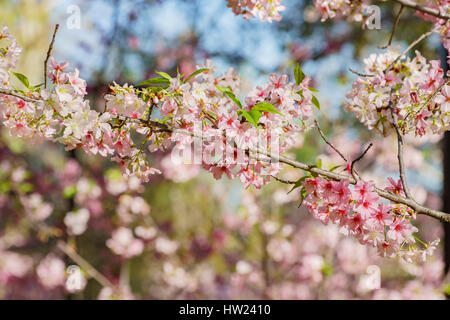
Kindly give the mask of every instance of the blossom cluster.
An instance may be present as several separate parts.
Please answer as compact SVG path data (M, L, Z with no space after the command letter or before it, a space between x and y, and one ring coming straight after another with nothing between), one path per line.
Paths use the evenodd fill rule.
M0 87L9 89L11 88L10 79L10 75L8 70L13 68L17 65L22 49L17 43L16 39L10 34L9 29L4 25L0 30L0 44L7 42L6 46L1 45L0 52Z
M105 95L106 110L101 112L91 109L86 98L86 82L79 77L79 71L66 72L69 63L58 63L51 57L50 64L51 69L50 78L53 83L50 89L32 87L20 77L27 89L26 95L39 102L29 102L10 95L0 95L1 116L12 134L18 137L58 141L66 145L66 149L81 148L89 154L97 154L110 157L121 165L125 174L138 176L144 181L159 170L150 167L145 154L145 149L148 141L150 151L169 148L174 142L179 149L189 149L195 135L201 135L200 151L202 155L200 163L218 179L225 173L229 177L238 176L246 187L253 185L258 188L270 180L270 175L275 174L279 168L278 164L251 160L251 156L243 150L262 148L278 153L296 145L296 136L308 128L313 109L313 95L309 86L310 78L303 74L295 83L288 82L288 76L271 75L269 82L252 90L241 104L238 98L240 79L238 73L231 69L224 75L214 76L215 69L209 61L198 69L190 78L183 79L181 75L173 78L162 72L163 77L148 80L145 84L159 82L164 85L158 87L138 88L132 86L113 84L110 94ZM167 126L187 131L192 135L176 132L172 133L149 126L149 120L159 128ZM15 65L16 60L10 60L3 69L8 74ZM134 131L141 135L141 142L135 142L130 134ZM164 119L152 119L152 113L154 108Z
M86 93L86 82L79 77L79 72L76 68L73 72L65 72L68 67L68 63L59 64L51 57L50 64L51 71L50 76L53 83L50 89L42 88L38 86L31 86L25 76L17 76L26 88L26 95L37 102L29 102L13 96L0 94L0 116L3 120L4 125L10 130L11 134L20 137L38 140L49 140L62 142L66 145L66 149L83 148L88 154L99 154L103 156L114 156L113 160L121 162L129 175L135 175L147 181L149 176L158 171L149 167L145 161L143 152L135 147L130 137L130 127L123 126L114 130L109 121L113 118L113 114L108 112L100 113L90 108L89 101L84 99ZM17 63L17 54L5 54L0 69L0 74L8 74L3 79L4 84L0 87L10 90L10 73ZM8 37L12 41L12 45L3 49L6 53L11 52L21 52L16 48L15 39ZM0 37L7 37L8 30L5 26Z
M435 28L440 35L442 43L449 53L448 54L448 63L450 63L450 20L446 20L442 19L419 12L418 11L418 15L422 16L425 20L429 20L433 22ZM445 14L450 14L450 0L440 0L436 1L428 0L423 2L428 8L438 9L440 13Z
M201 165L218 179L225 175L230 178L238 177L246 187L252 185L258 188L270 181L270 176L279 170L278 164L252 160L251 156L242 150L275 147L279 153L296 145L296 136L308 128L313 109L312 96L309 86L310 79L305 76L300 83L289 83L286 75L281 76L271 75L269 82L252 90L247 96L244 104L238 100L240 79L238 73L231 69L225 75L215 76L215 69L208 60L206 65L198 67L197 76L190 82L182 79L181 74L173 79L165 73L163 78L156 78L148 80L167 82L167 86L159 88L157 93L150 93L152 108L144 109L146 105L143 101L149 93L146 89L140 90L118 85L112 87L112 94L105 96L107 108L111 113L137 119L150 119L153 108L157 108L165 126L186 131L181 133L175 132L171 133L148 129L145 122L137 125L139 133L146 134L150 144L149 149L153 151L159 149L164 150L175 143L175 150L188 153L189 157L181 160ZM196 136L200 141L200 146L196 149ZM194 156L190 157L192 145L194 144Z
M262 22L267 21L271 23L273 21L279 21L283 18L279 13L287 9L281 4L282 0L227 0L228 4L226 5L231 8L236 15L241 15L248 20L254 17L259 18Z
M434 133L438 134L448 130L450 123L450 88L445 81L444 72L439 61L428 61L417 51L415 58L398 57L402 54L395 50L389 50L385 53L369 55L370 57L364 60L365 66L364 71L366 75L357 79L353 84L352 90L348 92L345 107L349 112L356 114L357 118L370 129L374 129L385 135L392 131L394 123L403 133L415 132L416 136L422 136L427 133Z
M359 22L364 21L364 19L368 18L366 10L370 3L366 0L314 0L313 3L315 7L317 12L321 14L322 18L321 19L322 22L328 19L341 19L346 17L350 21L355 21Z
M0 237L0 294L3 299L20 298L63 298L68 294L91 299L201 298L234 299L242 298L301 299L349 299L356 298L375 299L398 298L405 299L430 298L441 299L443 263L440 250L425 262L406 263L402 260L382 260L372 246L362 245L353 239L341 234L337 226L318 224L310 215L298 213L299 193L287 193L288 186L272 185L262 190L250 189L243 191L239 205L232 211L220 205L235 189L229 184L189 182L189 192L182 196L193 201L208 188L209 198L218 205L213 208L215 222L210 231L200 234L194 231L210 226L211 211L195 203L199 217L188 216L189 223L181 222L183 217L187 217L190 209L184 206L177 207L176 217L166 218L167 213L158 209L158 203L143 194L145 185L136 177L123 177L117 168L99 172L97 166L79 165L75 159L68 159L62 168L44 167L45 179L41 176L42 168L26 167L23 157L7 156L1 147L0 152L0 174L3 181L9 181L14 192L8 191L2 182L0 190L0 215L5 228ZM69 287L70 268L67 260L45 240L36 241L22 219L24 218L57 227L62 227L76 244L73 248L118 288L91 286L95 281L81 268L78 290ZM25 216L20 207L15 208L16 194L34 179L51 180L54 184L29 192L22 203L25 207ZM129 275L131 283L146 283L142 288L130 287L118 271L130 263L134 266ZM62 201L52 201L52 208L48 208L49 197L73 199L74 208L68 213ZM369 271L375 267L379 271L380 289L373 285ZM438 221L426 221L427 227L435 229L429 237L441 236ZM30 241L36 249L30 253L9 249L26 246ZM261 241L261 252L254 252L252 242ZM183 184L171 184L171 191L181 190ZM85 214L89 211L88 228L81 232L85 225ZM104 243L108 243L91 251L92 243ZM389 275L394 268L399 275L394 280ZM186 201L169 195L170 202ZM297 174L296 170L288 168L286 173ZM274 211L270 208L274 203L278 209ZM265 285L267 277L270 285ZM170 182L164 181L161 186Z
M326 224L330 222L339 226L342 233L352 235L358 239L361 244L372 246L377 248L380 255L387 257L400 256L410 262L415 258L426 260L426 257L433 254L439 239L429 244L421 243L426 247L418 250L415 233L419 231L411 222L415 217L415 213L405 206L400 204L391 204L381 203L373 182L358 181L352 189L347 180L337 181L331 181L318 177L306 179L303 184L307 194L304 203L315 218ZM403 195L403 188L400 180L396 182L390 177L389 186L385 189L394 194Z

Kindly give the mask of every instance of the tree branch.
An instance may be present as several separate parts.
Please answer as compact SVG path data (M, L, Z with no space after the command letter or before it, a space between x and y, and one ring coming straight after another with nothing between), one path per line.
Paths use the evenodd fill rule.
M0 94L2 94L17 97L15 98L19 98L27 102L36 103L42 102L42 100L38 99L31 98L24 95L20 94L8 89L4 89L0 88Z
M447 13L441 13L439 9L436 9L417 4L415 1L409 0L392 0L402 5L403 6L411 8L421 12L441 19L448 20L450 19L450 15Z
M404 170L403 149L403 138L398 127L397 122L394 111L394 108L392 104L392 92L391 90L391 95L389 103L389 107L391 112L392 121L397 137L397 144L398 146L397 151L397 155L399 167L399 173L403 188L405 194L408 199L412 199L407 182L406 177L405 168Z
M373 145L373 143L370 143L366 149L355 159L352 161L350 170L353 177L356 181L355 172L359 177L359 175L354 168L354 165L363 158Z
M308 172L314 173L327 178L338 181L347 180L352 184L356 184L358 182L352 177L347 175L325 170L320 168L290 159L281 155L274 154L268 151L256 149L248 149L247 151L265 156L272 160L277 161ZM423 214L437 219L444 222L450 222L450 214L428 208L419 204L412 199L405 198L391 193L375 186L375 191L379 196L396 203L403 204L409 207L419 214ZM139 123L145 126L151 126L156 123L158 128L164 131L169 132L185 134L193 137L202 138L203 135L183 129L173 128L167 125L153 121L149 123L145 120L143 120L121 116L121 118L129 119L135 123Z
M397 58L382 72L386 74L398 61L420 42L428 37L436 31L435 29L434 29L430 31L424 34L423 34L413 42L398 56L397 57Z
M317 120L314 121L319 133L326 144L330 146L346 163L347 161L347 160L345 156L335 147L334 146L326 137L321 129Z
M404 7L402 4L396 16L392 31L389 39L387 45L378 47L381 49L385 49L391 45L392 41L398 25L400 18L402 12L403 12Z
M245 150L259 155L263 155L275 161L277 161L308 172L315 173L323 177L338 181L347 180L352 184L356 184L356 179L350 176L326 170L290 159L281 155L274 154L268 151L256 149L249 149ZM393 202L406 205L418 213L433 217L444 222L450 222L450 214L428 208L417 203L413 200L398 196L376 187L375 190L378 195ZM151 120L139 119L123 116L118 116L113 119L123 120L133 122L150 128L155 127L165 132L179 133L202 139L204 135L183 129L175 128L159 122Z
M56 24L53 34L52 39L47 52L46 58L44 62L44 88L47 88L47 67L48 61L51 55L53 48L53 47L55 40L56 34L59 28L59 24Z
M115 285L101 273L96 269L86 260L81 256L71 247L63 241L58 241L57 248L65 254L78 265L82 268L94 279L101 285L104 287L108 287L112 289L117 289Z

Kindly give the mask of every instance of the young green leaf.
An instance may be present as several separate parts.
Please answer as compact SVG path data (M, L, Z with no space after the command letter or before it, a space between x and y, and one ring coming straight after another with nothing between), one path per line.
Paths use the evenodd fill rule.
M171 80L172 78L171 76L164 72L160 72L156 71L155 73L156 73L164 78L168 80Z
M288 194L292 192L294 190L300 187L304 181L304 180L308 178L308 176L304 176L298 180L294 185L290 191L289 190Z
M257 114L250 112L252 111L248 112L243 110L240 111L245 119L256 127L257 127L259 119L261 115L259 113L259 117L258 118ZM256 120L254 117L255 115L257 118Z
M199 69L194 72L184 80L186 82L200 74L203 73L210 71L210 69L204 68L200 69Z
M280 114L281 116L281 113L277 111L273 105L269 103L265 102L262 102L257 104L251 109L261 112L266 112Z
M339 165L332 167L329 171L333 172L334 171L339 168L344 167L344 165Z
M322 168L322 162L321 158L318 158L316 162L316 167L318 168Z
M300 208L303 203L303 202L306 197L306 188L304 187L303 186L300 193L301 197L300 202L298 208Z
M298 85L303 81L306 76L301 69L300 64L299 66L298 62L294 70L294 74L296 82L297 86Z
M28 78L24 75L19 73L16 73L11 71L22 84L27 88L29 88L30 85L29 82Z
M169 85L170 83L170 81L168 79L160 77L156 77L158 78L154 78L146 80L138 84L137 85L137 86L154 85Z
M238 98L234 95L234 94L228 87L224 87L216 86L219 91L225 94L237 104L235 105L238 105L240 109L242 109L242 105Z
M39 84L34 86L31 86L29 89L33 92L37 91L37 89L38 89L44 85L44 83Z
M315 96L312 96L312 102L316 107L316 108L320 110L320 104L318 100Z

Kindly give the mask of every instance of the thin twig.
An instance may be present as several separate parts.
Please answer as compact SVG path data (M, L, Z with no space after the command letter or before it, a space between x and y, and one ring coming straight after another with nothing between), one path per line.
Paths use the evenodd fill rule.
M388 48L391 44L395 33L404 7L402 4L396 16L392 31L390 35L390 37L387 44L384 46L379 46L380 49L384 49Z
M89 276L90 276L100 284L104 287L108 287L112 289L116 292L119 292L117 286L115 285L94 267L85 259L81 256L70 246L62 240L58 240L56 248L69 257L75 263L86 271ZM26 221L28 222L30 227L37 232L49 233L50 227L46 223L41 221L39 222L32 221L27 219Z
M436 29L434 29L430 31L424 34L423 34L407 47L402 53L398 55L395 59L388 67L383 70L384 75L385 74L392 69L393 66L404 56L413 48L419 43L428 37L435 32L436 32ZM362 77L373 77L376 75L374 74L366 74L358 72L351 68L348 70L355 74Z
M315 124L318 130L318 131L322 138L328 146L329 145L346 163L347 161L347 160L345 156L328 140L321 129L317 120L315 120Z
M253 149L248 150L255 154L267 156L273 162L281 162L290 166L328 178L336 181L347 180L352 184L356 184L357 180L351 176L322 169L315 166L293 160L278 154L275 154L265 150ZM430 216L444 222L450 222L450 214L424 207L413 200L396 195L379 188L374 188L378 195L393 202L406 205L418 213ZM123 116L117 116L113 119L124 120L136 123L143 126L159 128L161 132L176 133L184 134L193 137L202 139L205 137L200 133L172 127L166 124L160 123L156 121L148 121L145 119L139 119Z
M70 258L78 265L82 268L94 279L101 285L104 287L108 287L112 289L117 289L115 285L101 273L96 269L86 260L81 256L70 246L66 243L61 240L57 242L57 248L60 250Z
M392 105L392 99L389 104L390 106L393 123L397 137L398 146L397 155L399 167L399 171L400 177L406 197L409 199L412 199L407 182L406 177L404 166L403 153L403 138L398 127L396 122L397 122L396 118L394 114L394 109Z
M286 184L295 184L296 182L297 181L286 180L273 175L271 175L271 177L280 182Z
M366 149L355 159L352 161L350 170L353 177L356 180L355 174L357 174L356 170L354 169L354 165L363 158L373 145L373 143L370 143Z
M371 74L367 74L359 72L351 68L348 69L348 70L356 75L363 77L373 77L376 75Z
M450 77L448 80L443 83L431 94L417 111L416 113L418 113L422 111L428 104L431 100L435 98L436 96L441 90L444 86L450 84ZM412 111L408 113L403 121L406 121L410 115L411 115Z
M420 42L428 37L436 31L435 29L434 29L430 31L424 34L423 34L413 42L398 56L397 57L383 72L385 74L392 69L393 66L404 56L413 48Z
M59 24L56 24L53 34L52 39L47 52L46 58L44 62L44 88L47 88L47 67L48 61L51 55L53 48L53 47L55 40L56 34L59 28Z

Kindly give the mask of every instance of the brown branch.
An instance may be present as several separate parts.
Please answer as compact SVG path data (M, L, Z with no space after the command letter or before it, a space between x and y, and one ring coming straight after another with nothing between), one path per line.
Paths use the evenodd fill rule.
M343 180L347 180L352 184L356 184L356 180L354 177L322 169L315 166L293 160L278 154L274 154L268 151L256 149L250 149L249 151L256 154L265 156L274 161L277 161L308 172L314 173L326 178L339 181ZM416 203L414 200L395 195L379 188L374 188L378 195L393 202L406 205L415 211L419 214L423 214L435 218L444 222L450 222L450 214L428 208ZM129 121L148 127L155 127L159 128L161 132L170 132L183 134L202 139L203 135L198 133L189 131L184 129L175 128L152 120L148 121L144 119L139 119L123 116L118 116L113 119Z
M59 24L56 24L53 34L52 39L47 52L46 58L44 62L44 88L47 88L47 67L48 61L51 55L53 48L53 47L55 40L56 34L59 28Z
M330 146L346 163L347 161L347 160L345 156L328 140L321 129L317 120L315 120L315 124L319 133L326 144Z
M430 31L424 34L423 34L408 46L402 53L397 56L394 60L388 67L383 70L384 75L385 74L392 69L393 66L404 56L413 48L419 43L428 37L435 32L436 32L436 29L434 29ZM374 74L366 74L358 72L351 68L348 70L355 74L362 77L373 77L376 75Z
M359 176L359 175L354 168L354 165L363 158L373 145L373 143L370 143L366 149L355 159L352 161L350 170L353 177L356 180L355 174Z
M21 94L8 89L4 89L0 88L0 94L8 95L9 96L13 96L17 98L19 98L27 102L35 103L39 103L43 102L42 100L38 99L31 98L27 96Z
M403 6L411 8L421 12L441 19L448 20L450 19L450 16L447 11L447 13L441 13L440 10L417 4L415 1L409 0L392 0L402 5Z
M398 25L400 18L401 15L403 11L404 7L402 4L396 16L392 31L390 35L390 37L387 44L384 46L379 46L380 49L385 49L391 45L392 41Z
M399 171L400 177L405 194L408 199L412 199L407 182L406 177L405 168L404 170L403 149L403 138L398 127L396 122L397 122L396 118L394 114L394 109L392 105L392 99L389 104L391 112L393 123L397 137L397 144L398 146L397 151L397 155L399 167Z
M424 34L423 34L413 42L398 56L397 57L397 58L382 72L386 74L400 59L404 56L413 48L420 42L428 37L436 31L435 29L434 29L430 31Z
M283 179L273 175L271 175L271 177L280 182L286 184L293 184L297 183L295 181L287 180Z
M365 74L357 71L351 68L348 69L348 70L356 75L363 77L374 77L374 75L372 74Z
M119 292L119 290L116 285L115 285L94 267L86 260L81 256L70 246L65 242L61 240L58 240L56 248L69 257L75 263L86 271L88 275L95 280L104 287L108 287L114 290L114 292ZM50 227L44 222L39 222L33 221L26 219L30 227L37 232L49 233Z
M275 154L268 151L256 149L250 149L251 152L260 155L264 155L269 158L269 160L281 162L290 166L328 178L336 181L347 180L352 184L356 184L357 180L353 177L347 175L325 170L320 168L290 159L281 155ZM393 194L377 187L376 186L375 190L379 196L396 203L403 204L411 208L419 214L423 214L437 219L444 222L450 222L450 214L428 208L421 205L411 199L408 199L398 195ZM202 135L197 133L182 129L174 128L167 125L156 122L158 128L166 132L171 132L185 134L193 137L202 138ZM145 121L133 118L129 118L131 121L144 125L153 125ZM121 116L121 118L128 118L126 117Z
M57 244L57 248L65 254L78 265L82 268L94 279L101 285L104 287L108 287L114 290L118 290L114 284L101 273L96 269L86 260L76 252L73 248L63 241L59 240Z

